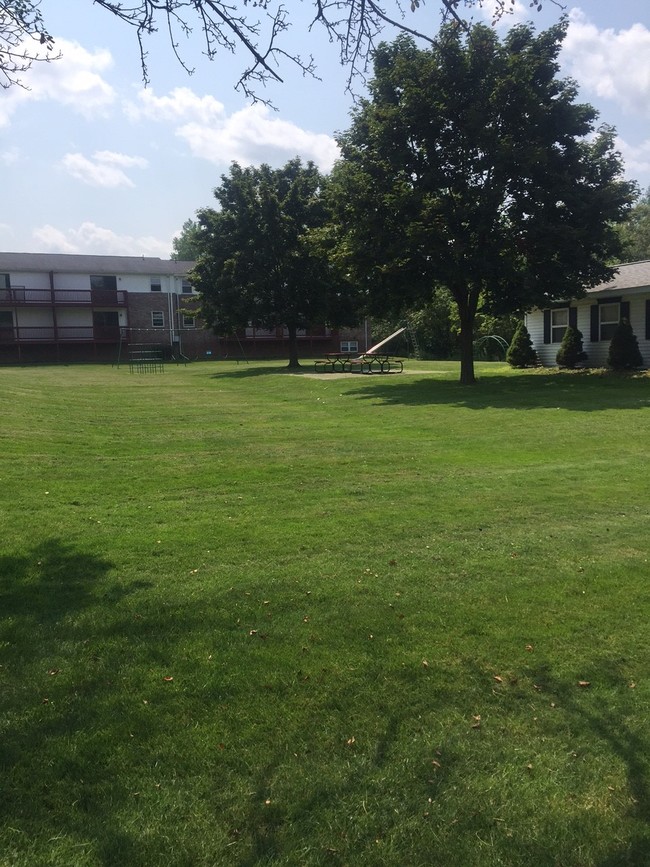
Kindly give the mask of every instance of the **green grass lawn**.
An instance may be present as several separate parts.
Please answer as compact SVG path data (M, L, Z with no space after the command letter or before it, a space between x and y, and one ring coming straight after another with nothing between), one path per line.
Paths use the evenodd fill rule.
M648 567L650 378L510 370L501 364L478 365L479 385L461 388L455 364L408 362L404 375L325 377L287 374L272 364L201 363L144 376L109 367L4 368L0 372L0 858L2 866L310 865L459 867L650 864L650 571Z

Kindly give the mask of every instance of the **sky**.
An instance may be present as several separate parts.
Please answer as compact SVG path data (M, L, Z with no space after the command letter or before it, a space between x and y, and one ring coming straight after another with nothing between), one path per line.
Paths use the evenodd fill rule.
M337 50L322 34L308 31L311 0L290 3L293 24L285 39L288 49L314 54L320 80L303 76L287 63L279 70L285 80L260 92L276 110L249 100L233 88L248 59L221 53L213 62L204 57L198 32L179 40L179 52L194 71L190 76L177 61L163 32L148 40L149 85L144 87L137 40L130 28L88 0L42 0L41 12L62 56L57 61L36 64L22 78L27 87L0 90L0 251L160 256L167 259L185 220L194 218L198 209L216 204L212 193L234 160L243 165L282 165L295 156L314 161L326 173L338 155L334 133L348 128L353 99L346 91L347 72L340 66ZM585 0L564 5L570 24L560 59L562 76L572 77L579 85L578 101L592 103L600 112L599 121L614 125L628 178L636 180L643 191L650 187L650 3L646 0ZM562 10L547 0L541 13L515 0L512 13L498 26L501 31L521 21L530 21L540 30L557 22ZM439 2L427 0L408 19L425 32L435 32L439 19ZM491 20L489 10L473 12L475 20Z

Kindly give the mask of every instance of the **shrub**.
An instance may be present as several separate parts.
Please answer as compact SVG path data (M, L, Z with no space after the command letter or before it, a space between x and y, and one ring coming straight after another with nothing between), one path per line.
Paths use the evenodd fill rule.
M506 354L506 360L512 367L519 368L523 368L536 365L538 362L537 354L534 348L528 331L523 321L519 323Z
M573 369L577 366L579 362L586 361L588 357L586 352L583 349L583 334L576 328L569 326L566 330L556 357L556 362L558 366L562 368Z
M643 359L639 348L637 339L628 320L622 319L615 332L610 343L607 361L608 366L615 370L632 370L643 366Z

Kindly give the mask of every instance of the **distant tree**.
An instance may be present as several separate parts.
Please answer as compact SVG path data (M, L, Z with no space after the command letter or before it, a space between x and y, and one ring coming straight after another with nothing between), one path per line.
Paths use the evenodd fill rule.
M198 222L188 218L183 224L180 235L173 238L172 244L173 250L171 257L173 260L186 261L191 261L197 259L200 249L200 228Z
M580 330L568 325L556 356L556 362L559 367L569 369L574 369L581 362L588 360L588 354L583 350L583 336Z
M7 89L13 85L24 86L22 77L35 62L46 62L55 56L50 53L54 47L54 41L47 30L40 11L40 0L0 0L0 87Z
M569 24L565 21L536 36L531 26L515 26L501 43L493 28L476 25L468 35L462 28L448 26L430 49L420 50L405 36L376 50L369 97L354 110L351 128L338 139L343 153L332 174L333 207L339 227L338 261L363 286L370 310L380 315L427 303L438 286L446 287L454 299L460 322L461 383L474 383L473 350L477 312L514 312L583 294L585 289L611 277L613 270L608 263L619 248L612 222L621 219L636 195L636 186L623 179L623 165L615 149L614 130L604 126L594 135L597 111L590 105L576 103L574 82L557 78L558 56Z
M617 226L622 247L619 261L626 262L642 261L650 259L650 187L631 210L627 219Z
M610 343L607 361L607 365L615 370L633 370L642 367L644 363L635 334L630 323L627 319L622 319L617 328Z
M278 170L267 166L242 168L235 162L214 193L219 209L204 208L198 212L199 232L197 236L198 260L189 278L200 294L200 316L217 334L232 334L250 324L265 328L286 327L289 340L289 367L299 367L297 330L325 324L351 324L356 321L352 288L345 280L335 274L328 261L311 243L310 233L325 224L329 217L323 194L325 180L313 163L303 164L296 158Z
M254 100L267 102L257 89L272 80L281 81L280 69L283 62L293 63L306 74L315 74L315 62L312 56L303 57L292 48L288 33L295 19L290 6L279 0L245 0L240 5L224 0L129 0L93 0L94 4L115 16L134 30L139 48L143 77L148 82L146 37L161 29L168 34L171 46L181 66L191 73L193 65L183 50L182 43L193 31L202 33L204 55L213 60L224 52L235 53L241 50L247 59L235 87ZM386 27L395 28L432 42L438 26L435 16L426 17L425 0L410 0L410 18L399 0L310 0L311 11L309 30L320 25L338 49L341 62L350 70L349 82L357 75L363 76L378 39ZM46 34L38 8L40 0L0 0L0 68L9 55L3 55L3 42L9 46L19 44L25 36ZM433 0L432 7L441 12L442 20L452 20L459 26L467 26L463 15L476 7L488 6L495 22L514 8L514 0ZM28 54L22 57L20 71L25 71L34 58ZM562 9L559 0L543 0ZM542 0L530 4L541 10Z
M512 366L516 368L523 368L536 365L539 361L529 333L523 319L519 325L513 337L506 354L506 361Z

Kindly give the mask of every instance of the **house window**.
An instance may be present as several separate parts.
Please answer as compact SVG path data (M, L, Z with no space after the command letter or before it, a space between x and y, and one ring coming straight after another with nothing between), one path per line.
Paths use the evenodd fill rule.
M156 328L160 328L164 327L164 311L151 311L151 319L152 327Z
M340 343L340 351L343 353L358 353L358 341L354 340L341 340Z
M600 340L611 340L619 324L620 318L620 303L616 303L600 304L598 309L599 313L599 322Z
M160 277L150 277L150 290L153 292L161 292L162 290L161 281Z
M117 291L117 278L113 275L90 275L90 286L92 290L108 290Z
M195 317L187 315L183 315L182 320L182 324L184 328L195 328Z
M192 287L188 280L183 280L181 290L182 294L192 294Z
M551 343L561 343L569 323L569 312L568 308L563 308L559 309L551 310Z
M0 273L0 289L10 289L10 275L7 273Z

